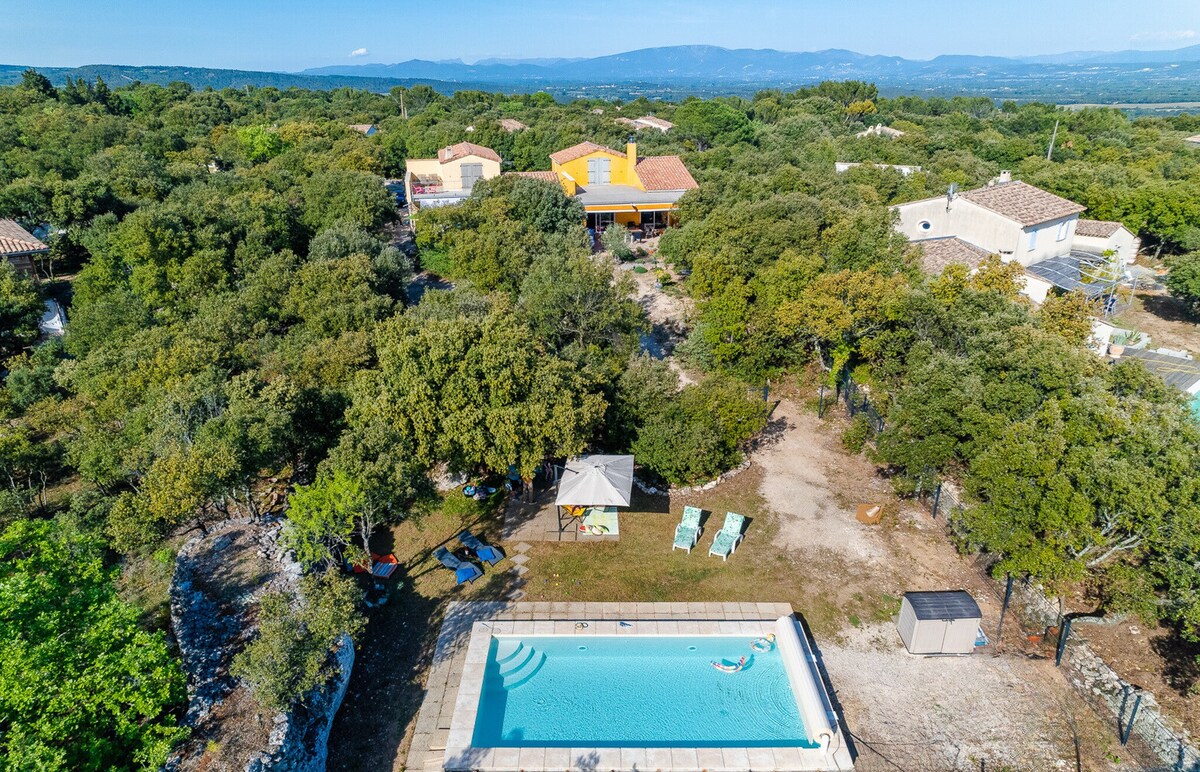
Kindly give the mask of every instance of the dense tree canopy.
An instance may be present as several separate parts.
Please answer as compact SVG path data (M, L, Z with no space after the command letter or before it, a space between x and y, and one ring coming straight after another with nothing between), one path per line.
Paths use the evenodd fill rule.
M430 497L434 469L531 474L545 459L594 450L635 453L645 476L678 484L705 481L736 464L767 416L760 385L810 366L832 381L852 372L886 419L875 449L904 493L955 480L969 507L954 523L964 548L985 551L998 571L1025 573L1062 586L1080 582L1103 607L1159 616L1200 634L1198 431L1181 398L1134 362L1111 366L1081 349L1091 308L1078 296L1054 297L1037 312L1017 297L1019 270L992 259L975 273L952 267L936 278L921 275L918 257L894 228L890 205L985 183L1002 170L1087 206L1091 218L1120 220L1171 265L1170 290L1193 305L1200 296L1200 161L1181 139L1200 130L1194 115L1131 119L1116 111L962 98L881 97L873 84L850 82L708 100L557 103L546 94L437 93L426 85L379 94L350 90L209 89L72 80L59 88L32 71L16 87L0 88L0 216L50 227L52 251L38 270L76 275L55 290L69 303L70 328L64 342L35 345L43 288L0 265L0 497L3 664L0 687L0 742L21 767L128 768L156 763L177 733L167 716L181 701L178 670L157 633L114 596L113 565L234 512L252 512L263 478L295 480L288 539L311 567L361 557L373 525L403 517ZM395 202L383 179L402 177L406 162L468 138L501 153L505 171L547 170L551 153L584 140L620 147L630 130L614 118L653 114L676 123L674 131L639 133L640 154L679 154L701 186L685 195L655 258L673 265L696 312L677 354L699 382L683 386L670 366L637 354L649 324L619 266L590 252L581 205L552 183L511 174L480 182L463 205L418 213L415 252L394 244ZM354 591L343 582L266 600L262 632L237 665L266 705L288 705L323 678L338 631L357 629ZM410 283L415 268L452 280L455 289L423 289ZM903 130L900 138L855 135L873 122ZM69 721L61 700L66 689L86 692ZM497 122L508 116L530 128L509 134ZM381 130L367 138L347 126L373 122ZM921 166L908 177L873 163ZM835 161L866 162L839 175Z

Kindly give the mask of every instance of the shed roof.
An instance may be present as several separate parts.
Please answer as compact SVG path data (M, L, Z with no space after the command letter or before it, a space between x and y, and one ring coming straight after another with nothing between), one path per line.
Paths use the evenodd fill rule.
M1067 217L1084 211L1086 207L1021 181L1012 181L963 192L959 195L965 199L1017 222L1025 227Z
M528 128L528 126L518 120L510 118L503 118L498 121L501 128L508 132L515 132L524 130Z
M1083 237L1106 238L1110 237L1120 229L1124 227L1122 223L1111 221L1104 221L1085 219L1078 219L1076 226L1076 235Z
M439 162L444 164L462 157L473 156L501 162L501 158L497 152L490 148L469 142L462 142L440 149L438 155Z
M949 265L957 263L966 265L972 269L980 267L990 254L987 250L954 236L916 240L910 243L920 246L922 253L922 268L927 273L935 275L942 273Z
M44 252L50 250L47 245L35 237L13 220L5 219L0 219L0 256L11 255L19 255Z
M914 591L905 593L904 597L912 608L918 620L936 620L981 619L981 613L978 605L972 596L964 590L952 591Z

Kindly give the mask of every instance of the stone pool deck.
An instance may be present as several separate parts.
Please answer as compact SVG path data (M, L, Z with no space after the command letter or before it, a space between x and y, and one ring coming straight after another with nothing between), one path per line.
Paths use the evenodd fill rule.
M463 678L466 668L483 666L469 661L486 659L486 643L490 636L475 636L472 648L472 631L479 629L503 633L621 635L692 634L763 635L779 617L794 615L790 604L726 602L669 603L536 602L456 602L449 607L435 649L434 658L405 766L408 770L571 770L710 770L809 770L797 748L753 748L591 749L579 754L568 748L474 749L468 747L482 678ZM589 623L583 631L576 628L577 622ZM455 726L456 707L460 714Z

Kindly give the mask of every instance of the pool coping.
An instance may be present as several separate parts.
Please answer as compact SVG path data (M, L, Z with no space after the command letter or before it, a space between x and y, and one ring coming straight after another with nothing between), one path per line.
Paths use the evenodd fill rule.
M770 770L777 772L852 769L853 764L839 724L834 720L835 741L828 747L814 748L564 748L537 746L521 748L476 748L471 745L492 635L633 636L666 635L725 635L758 637L774 631L779 617L793 617L788 603L729 603L547 603L488 604L489 609L462 609L453 631L456 649L449 679L437 707L444 718L448 700L454 709L445 730L444 751L439 752L434 744L428 744L423 758L414 759L415 741L406 766L410 769L442 769L454 772L544 772L568 769L605 770L668 770L675 772ZM828 699L810 653L805 652L806 665L827 705ZM418 732L429 707L429 696L418 719Z

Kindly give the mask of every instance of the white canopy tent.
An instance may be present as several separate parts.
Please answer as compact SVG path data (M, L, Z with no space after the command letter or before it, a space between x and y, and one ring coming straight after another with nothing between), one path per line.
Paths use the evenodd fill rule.
M634 466L634 457L630 455L588 455L568 461L559 480L556 504L560 506L612 506L629 507L631 498Z

